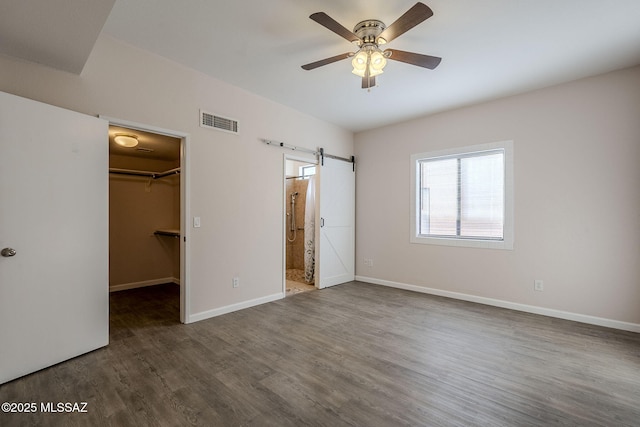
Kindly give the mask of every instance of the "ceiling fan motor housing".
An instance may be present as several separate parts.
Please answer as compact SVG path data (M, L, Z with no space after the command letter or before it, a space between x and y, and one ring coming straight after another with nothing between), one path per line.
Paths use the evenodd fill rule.
M371 19L359 22L355 27L353 31L360 39L359 45L383 43L387 41L377 40L378 36L386 29L386 25L382 21Z

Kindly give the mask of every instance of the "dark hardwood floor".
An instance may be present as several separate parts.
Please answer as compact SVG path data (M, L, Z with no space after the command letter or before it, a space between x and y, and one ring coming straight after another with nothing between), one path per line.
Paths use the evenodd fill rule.
M547 426L551 425L600 426L640 426L640 334L636 334L357 282L323 290L303 293L278 301L188 325L178 323L178 288L172 284L111 294L111 341L110 346L0 386L0 402L87 402L86 413L0 414L0 426L24 425L63 426L307 426Z

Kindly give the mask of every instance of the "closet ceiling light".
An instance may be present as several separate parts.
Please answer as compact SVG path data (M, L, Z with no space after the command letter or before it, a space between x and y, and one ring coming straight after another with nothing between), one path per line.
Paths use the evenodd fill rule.
M138 137L134 135L124 134L117 134L114 138L114 140L118 145L129 148L135 147L138 143Z

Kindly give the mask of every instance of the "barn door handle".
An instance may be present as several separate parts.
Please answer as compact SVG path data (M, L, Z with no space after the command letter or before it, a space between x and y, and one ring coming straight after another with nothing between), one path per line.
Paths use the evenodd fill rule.
M3 257L11 257L15 256L17 252L14 249L10 248L4 248L0 253Z
M321 222L320 226L321 228L324 227L324 218L321 217L320 220L321 218Z

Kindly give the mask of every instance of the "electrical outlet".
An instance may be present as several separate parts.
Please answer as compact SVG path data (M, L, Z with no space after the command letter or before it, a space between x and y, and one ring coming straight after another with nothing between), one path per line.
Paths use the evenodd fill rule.
M544 290L544 282L541 280L535 280L534 283L534 291L540 291L540 292Z
M238 288L239 286L239 277L234 277L232 280L232 284L233 288Z
M365 266L372 267L373 267L373 259L368 258L364 258L363 261Z

